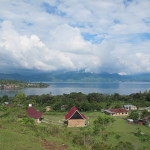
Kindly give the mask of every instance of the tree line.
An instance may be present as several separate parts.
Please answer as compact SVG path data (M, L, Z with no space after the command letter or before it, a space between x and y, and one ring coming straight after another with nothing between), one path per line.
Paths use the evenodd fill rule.
M31 95L27 96L23 93L19 93L14 97L10 97L6 95L0 97L0 101L1 103L8 102L12 104L18 103L19 104L26 104L26 105L30 103L37 107L41 107L50 106L52 107L54 111L58 111L69 110L72 106L76 106L79 110L84 111L98 111L102 109L115 108L119 108L126 104L130 104L135 105L138 107L146 107L150 106L150 91L146 91L142 93L135 93L128 95L121 95L117 93L113 94L108 94L94 93L84 94L80 92L76 93L77 92L73 92L69 94L58 95L54 96L50 94L36 95ZM63 105L63 110L62 108Z

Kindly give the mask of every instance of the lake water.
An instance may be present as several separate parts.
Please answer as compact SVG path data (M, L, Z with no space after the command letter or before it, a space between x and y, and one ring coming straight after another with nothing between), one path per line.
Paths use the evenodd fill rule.
M64 94L64 93L68 94L72 92L81 92L86 94L94 92L106 94L110 94L117 93L127 95L132 93L148 91L150 90L150 82L100 82L94 83L96 82L84 83L77 83L73 82L67 83L63 82L59 83L53 82L48 82L48 83L50 86L46 88L27 88L19 90L0 90L0 96L7 95L11 96L15 96L17 93L22 92L26 94L27 95L35 95L50 94L55 95Z

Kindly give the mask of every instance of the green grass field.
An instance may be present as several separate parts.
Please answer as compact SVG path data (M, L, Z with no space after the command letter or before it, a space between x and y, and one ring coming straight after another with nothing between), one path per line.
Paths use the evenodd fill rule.
M83 148L82 144L78 145L72 142L73 141L73 137L77 136L83 130L80 128L67 128L63 123L64 117L66 113L67 112L49 112L44 114L44 117L45 123L40 123L42 124L34 126L28 125L22 125L17 122L14 118L10 117L2 117L0 121L0 150L43 150L47 149L56 150L61 150L65 149L70 150L83 150ZM106 144L115 146L118 142L118 141L122 141L129 142L133 144L136 150L144 150L145 146L145 150L149 150L150 148L150 144L147 140L143 141L141 137L134 136L137 131L137 127L141 130L144 135L148 135L150 139L150 128L145 126L130 124L124 119L119 117L114 117L116 121L111 125L107 127L105 132L106 132L110 133L109 137L104 141ZM104 115L100 112L81 112L88 118L89 124L89 128L93 128L93 121L100 115ZM97 141L101 141L101 132L97 135L92 137L93 139ZM90 150L92 148L89 146L84 149ZM116 138L116 135L119 135L119 138ZM0 111L0 115L4 114ZM81 139L82 141L82 136Z

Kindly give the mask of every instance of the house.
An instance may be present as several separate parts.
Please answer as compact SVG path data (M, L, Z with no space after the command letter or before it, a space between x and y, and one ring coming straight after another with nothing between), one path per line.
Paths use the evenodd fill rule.
M86 126L86 122L87 118L82 114L80 113L78 109L77 109L74 105L71 109L65 116L66 122L67 120L68 127L82 127Z
M144 110L148 110L146 111L150 112L150 107L145 107Z
M61 105L61 109L62 111L66 110L66 106L65 105Z
M46 106L45 109L47 111L51 111L52 109L52 107L50 106Z
M133 105L124 105L124 108L128 110L137 110L137 107Z
M102 111L106 114L114 116L127 116L128 114L128 110L121 108L117 108L113 109L110 109Z
M41 123L43 112L38 112L34 107L33 109L32 105L29 105L28 109L25 111L27 111L27 115L31 118L34 118L36 123Z

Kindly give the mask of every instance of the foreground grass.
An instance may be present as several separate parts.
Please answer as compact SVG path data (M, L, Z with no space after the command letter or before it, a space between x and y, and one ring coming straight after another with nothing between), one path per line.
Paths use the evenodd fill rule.
M143 143L142 139L134 135L138 132L137 131L139 128L144 135L149 135L150 137L150 128L148 127L135 124L131 124L126 121L125 118L119 117L113 117L115 118L115 122L110 126L107 128L107 132L111 133L110 134L109 138L104 141L114 146L115 145L119 142L117 141L123 141L132 143L134 145L135 149L144 149L145 146L145 150L149 150L150 148L150 142L148 141L144 141ZM93 128L93 121L100 115L104 115L100 112L82 112L88 119L89 123L89 127ZM63 120L64 118L65 113L59 113L61 112L55 113L57 112L53 112L51 113L47 113L45 116L45 118L49 119L54 121ZM80 132L80 129L78 128L69 128L67 129L71 131L69 132ZM102 140L100 136L102 135L98 135L96 138L97 140L101 139ZM119 138L116 137L119 135Z
M65 112L48 112L50 113L45 113L44 118L46 122L39 125L22 125L17 122L15 117L9 116L0 118L0 150L43 150L47 149L56 150L61 150L65 149L70 150L85 150L83 149L90 150L91 148L89 142L98 141L96 142L102 141L109 145L115 146L119 141L123 141L132 143L137 150L149 150L150 143L146 141L143 142L139 137L135 136L138 127L141 130L143 134L150 135L150 128L148 127L138 125L128 124L127 121L119 117L115 117L115 121L112 125L108 126L105 132L110 133L108 137L103 140L101 136L101 132L97 135L93 136L90 140L88 138L84 139L81 133L84 128L68 128L62 123L64 119ZM88 127L90 131L93 127L93 122L98 116L103 114L99 112L82 112L88 119L90 123ZM87 143L88 145L83 146L83 141ZM4 112L0 112L0 116L4 114ZM77 138L80 141L76 141ZM119 135L118 137L115 135Z

